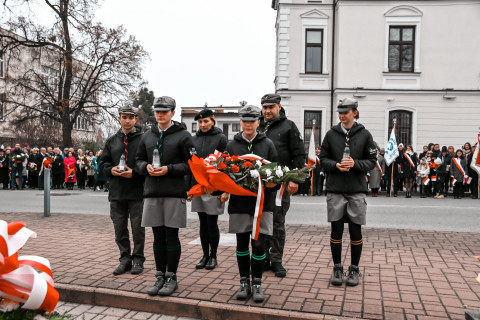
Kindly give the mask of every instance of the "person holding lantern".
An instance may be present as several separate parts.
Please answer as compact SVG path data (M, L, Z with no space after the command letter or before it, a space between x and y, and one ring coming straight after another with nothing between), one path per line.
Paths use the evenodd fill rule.
M229 233L236 233L237 245L236 250L237 260L240 276L240 288L237 292L236 299L241 300L247 300L253 292L253 301L262 302L265 298L261 286L266 254L266 236L273 235L273 214L275 202L275 191L279 188L276 184L269 182L265 184L263 210L258 237L256 241L252 234L254 215L256 204L256 197L232 195L228 206L229 220ZM254 154L260 157L273 162L278 160L277 153L274 143L263 133L256 131L260 124L261 109L255 106L248 105L240 108L239 113L242 131L234 136L234 140L228 143L226 150L230 155ZM250 270L252 274L252 286L250 286ZM249 249L251 240L252 250L251 257Z
M186 179L190 172L188 161L195 152L192 137L183 124L172 120L175 113L176 103L173 98L166 96L155 98L153 107L157 123L144 133L140 142L136 156L136 170L146 177L143 195L144 201L142 220L142 226L152 228L154 238L153 247L156 269L156 280L154 284L148 291L148 295L156 295L169 296L178 288L177 279L177 271L181 254L181 246L178 233L180 228L185 228L187 219L186 208L186 202L188 187Z
M144 254L145 230L141 225L143 208L143 193L144 177L135 170L136 153L142 136L141 127L135 125L138 118L135 110L130 106L126 106L119 109L119 120L121 127L117 132L107 140L100 159L102 172L110 179L109 189L110 215L115 233L115 241L120 251L119 266L113 271L113 275L120 275L130 270L130 274L139 274L143 271L145 258ZM131 247L128 226L129 219L131 227L133 242L133 251Z
M217 250L220 238L220 234L218 226L218 216L224 213L224 204L228 199L228 194L218 191L210 195L205 194L192 200L191 212L198 212L200 223L200 238L203 251L203 256L199 263L196 265L196 269L202 269L213 270L217 265ZM205 158L216 151L223 152L227 144L227 137L223 134L222 130L215 126L215 116L212 110L205 108L198 113L194 118L198 123L199 129L193 137L193 141L197 152L198 157Z

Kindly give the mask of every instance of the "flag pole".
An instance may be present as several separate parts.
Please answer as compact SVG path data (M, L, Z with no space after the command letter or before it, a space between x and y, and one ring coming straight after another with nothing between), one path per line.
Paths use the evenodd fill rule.
M313 196L314 176L314 171L316 169L311 170L311 176L312 174L311 181L311 196ZM314 137L315 132L315 128L316 120L314 119L312 120L313 124L313 128L312 131L313 141L315 141ZM315 167L316 165L316 160L315 162ZM312 142L312 139L311 140Z
M389 195L391 198L393 186L393 179L394 165L395 159L391 164L391 176L390 187L390 191ZM393 118L393 131L395 135L396 122L396 118Z

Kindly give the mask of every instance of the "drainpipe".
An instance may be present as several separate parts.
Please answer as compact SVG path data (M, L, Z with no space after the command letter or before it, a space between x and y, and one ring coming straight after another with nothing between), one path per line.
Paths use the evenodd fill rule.
M334 116L334 96L335 90L334 86L335 74L335 68L334 70L335 62L335 48L336 26L336 8L338 0L334 0L332 4L333 12L333 17L332 22L333 20L332 35L332 57L331 62L332 60L331 67L331 80L330 99L331 107L330 122L332 128L334 124L333 122Z

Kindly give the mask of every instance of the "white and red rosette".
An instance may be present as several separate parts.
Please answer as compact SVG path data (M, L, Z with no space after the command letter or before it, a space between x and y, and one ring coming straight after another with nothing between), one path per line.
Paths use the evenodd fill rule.
M51 313L55 308L59 299L59 293L54 287L53 277L49 261L43 257L35 256L18 256L18 252L24 245L30 237L36 238L36 233L26 228L24 222L14 222L8 223L0 219L0 298L22 304L22 308L34 310L43 310Z

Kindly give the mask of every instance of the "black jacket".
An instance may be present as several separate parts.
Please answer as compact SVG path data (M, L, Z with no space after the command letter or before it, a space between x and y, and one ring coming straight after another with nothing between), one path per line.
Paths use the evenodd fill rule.
M259 131L265 133L268 138L274 142L278 156L280 165L288 166L291 169L300 168L304 168L305 158L305 151L302 137L297 127L293 121L287 119L283 107L280 111L280 117L270 122L266 122L263 116L260 118L261 122L259 127Z
M228 142L227 137L224 135L222 130L217 127L212 127L212 129L205 133L200 130L197 131L195 136L193 136L193 141L198 157L204 158L211 154L216 150L223 152Z
M415 178L416 176L416 169L418 165L418 161L415 153L412 155L410 155L410 159L411 159L414 165L414 167L412 167L412 166L407 158L404 153L401 153L399 157L401 160L401 164L402 172L401 176L404 178Z
M160 150L161 156L160 160L162 166L168 166L168 171L166 175L158 177L151 177L147 171L146 166L152 163L153 151L157 146L160 136L160 132L157 124L154 124L151 129L145 132L141 140L137 151L136 160L136 167L137 171L146 177L143 198L162 197L186 198L188 190L190 186L190 171L188 161L193 153L195 153L192 137L183 124L173 121L173 125L164 132L162 146Z
M63 160L64 160L61 154L55 154L54 157L54 162L52 165L52 174L59 175L61 175L63 172L64 174L64 167Z
M127 138L128 146L127 145L128 156L126 160L126 165L132 169L132 178L125 178L111 175L111 169L119 164L121 157L125 150L125 146L124 142L125 136L121 129L114 135L107 139L102 155L100 159L101 163L101 169L106 176L110 178L108 201L119 201L123 200L128 201L139 201L143 199L143 192L144 176L138 173L139 172L135 169L136 153L142 137L141 127L136 126L133 130L127 134Z
M250 152L248 149L249 143L244 139L241 132L234 136L234 140L228 143L226 150L230 155L242 155L251 153L261 157L272 162L277 162L277 152L272 141L266 137L266 135L259 132L252 142L252 147ZM229 214L242 214L246 213L252 215L254 214L256 201L256 197L250 196L243 196L231 195L228 207ZM275 191L279 188L264 188L264 202L263 211L274 211Z
M371 133L362 125L356 122L350 130L349 135L350 139L349 141L350 155L355 162L354 167L347 172L341 172L335 165L341 162L345 148L346 136L339 123L326 133L321 149L320 158L321 164L327 174L326 181L326 191L334 193L367 193L368 190L365 176L367 172L375 167L376 159L376 148Z

